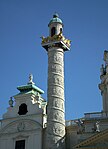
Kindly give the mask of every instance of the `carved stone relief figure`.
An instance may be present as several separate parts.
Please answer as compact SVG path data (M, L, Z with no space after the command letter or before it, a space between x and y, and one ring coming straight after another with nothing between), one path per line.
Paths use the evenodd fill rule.
M64 104L63 100L56 98L53 97L52 100L48 101L48 104L52 107L58 108L62 110L64 110ZM51 99L51 98L50 97L50 99Z
M61 100L56 99L56 101L55 99L53 105L58 108L63 109L64 109L64 102Z
M20 131L24 131L25 127L25 126L24 122L20 122L17 126L17 129L20 133Z
M64 120L63 113L57 112L55 112L53 116L53 120L54 119L61 122L62 121Z
M54 80L53 80L55 84L62 85L63 86L64 85L63 82L63 78L58 76L54 76Z
M59 100L55 100L54 103L55 107L58 107L59 109L60 105L60 101Z
M60 126L62 125L57 124L56 126L55 124L52 128L52 126L48 128L50 129L47 129L49 135L52 135L52 131L53 133L54 134L59 136L63 136L65 133L64 127Z
M55 125L53 128L53 133L57 135L63 135L64 134L64 130L61 126Z
M65 122L63 121L64 119L64 113L60 111L58 111L58 112L53 110L50 112L48 112L48 119L57 120L55 121L61 122Z
M55 87L53 90L53 94L56 95L61 96L62 98L63 94L63 90L64 89Z
M63 56L55 55L54 57L54 61L55 63L59 63L59 64L63 65Z
M63 58L60 54L60 56L58 55L54 55L54 58L53 56L49 57L49 62L52 62L53 59L53 63L57 63L63 66Z
M48 67L50 68L49 71L61 74L62 75L63 74L63 70L62 66L56 64L52 64L52 65Z
M63 77L52 74L52 75L49 76L49 80L48 85L51 85L49 86L53 85L57 85L62 87L63 86L64 88L64 82Z
M56 51L51 52L49 54L49 59L51 57L52 58L59 57L63 57L63 53ZM62 59L63 61L63 58Z

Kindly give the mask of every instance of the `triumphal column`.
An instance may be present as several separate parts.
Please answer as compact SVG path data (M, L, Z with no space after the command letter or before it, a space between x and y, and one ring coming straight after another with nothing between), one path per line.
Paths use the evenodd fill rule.
M64 87L64 52L70 50L70 40L66 39L63 34L63 23L61 19L59 18L58 14L54 14L48 25L49 29L49 36L47 37L42 37L42 45L46 50L48 54L48 85L47 96L48 100L47 111L47 130L46 140L47 144L46 145L46 149L65 149L65 108Z

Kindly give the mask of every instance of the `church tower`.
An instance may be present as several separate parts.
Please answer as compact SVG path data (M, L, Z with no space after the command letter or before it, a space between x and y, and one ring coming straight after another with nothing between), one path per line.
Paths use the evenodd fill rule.
M46 140L47 144L46 145L46 149L64 149L65 147L65 111L64 100L65 102L64 93L64 52L70 50L70 40L66 39L63 35L63 23L61 19L59 18L58 14L54 14L48 25L49 29L49 36L45 38L46 37L42 37L42 45L46 50L48 54L48 85L47 96L48 100L47 111L47 133Z

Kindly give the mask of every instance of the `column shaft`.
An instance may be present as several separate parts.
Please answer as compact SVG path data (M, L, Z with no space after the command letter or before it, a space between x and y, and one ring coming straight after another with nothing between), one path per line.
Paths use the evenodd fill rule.
M48 102L47 113L48 117L47 122L47 141L48 141L47 145L47 149L54 149L58 148L60 149L65 147L64 139L65 135L65 120L64 115L65 117L64 100L64 52L62 48L54 47L48 49Z

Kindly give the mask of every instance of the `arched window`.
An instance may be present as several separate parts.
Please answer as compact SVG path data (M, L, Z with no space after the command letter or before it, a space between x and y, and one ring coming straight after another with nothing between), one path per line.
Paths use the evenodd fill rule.
M60 27L60 33L64 32L63 31L62 27L61 29Z
M27 109L27 105L24 103L19 106L19 110L18 114L20 115L24 115L28 112Z
M52 27L51 32L51 37L55 35L56 31L56 28L54 27Z

